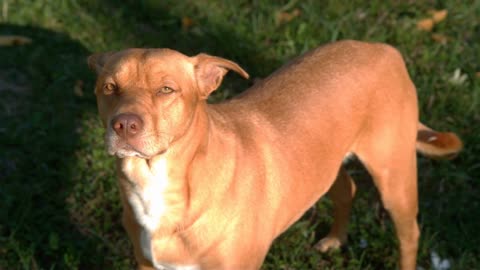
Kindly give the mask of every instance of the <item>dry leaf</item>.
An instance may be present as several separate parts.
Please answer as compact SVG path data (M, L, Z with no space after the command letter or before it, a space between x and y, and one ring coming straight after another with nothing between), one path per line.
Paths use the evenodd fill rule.
M417 29L424 31L428 31L429 32L433 29L434 23L433 19L429 18L427 19L423 19L417 22Z
M434 32L431 36L433 40L437 42L442 44L446 44L448 40L448 37L444 36L446 35L435 33Z
M435 100L436 99L435 94L432 94L428 99L427 106L427 110L429 111L433 108Z
M480 79L480 71L479 71L475 73L476 78Z
M301 13L300 9L296 8L293 11L289 12L279 12L277 15L277 20L279 24L286 23L290 22L291 21L295 18L299 16Z
M417 22L417 29L430 32L433 28L434 25L442 21L446 18L448 14L448 10L444 9L442 10L432 10L428 12L431 16L431 18L422 19ZM447 41L441 41L443 42L441 43L445 42Z
M459 86L463 85L467 80L468 78L468 76L461 71L460 68L456 68L453 74L448 80L452 85Z
M431 11L431 16L435 24L440 22L444 20L445 20L448 14L448 10L444 9L442 10L435 10Z
M190 17L184 16L181 21L182 23L182 29L185 31L189 30L194 24L193 20Z
M367 12L363 11L358 11L360 12L357 12L356 16L358 20L364 20L367 16L368 15Z
M82 80L78 80L75 82L74 89L74 94L79 97L81 97L85 94L83 92L84 82Z
M32 41L30 38L22 36L8 35L4 36L0 36L0 46L12 46L28 44L32 42Z

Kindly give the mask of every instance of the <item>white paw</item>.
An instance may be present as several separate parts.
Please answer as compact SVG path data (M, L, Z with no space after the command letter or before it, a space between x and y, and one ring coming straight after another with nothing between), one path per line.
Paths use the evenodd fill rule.
M329 250L334 250L339 249L344 242L342 241L337 237L329 236L327 236L319 241L314 247L321 252L326 252Z

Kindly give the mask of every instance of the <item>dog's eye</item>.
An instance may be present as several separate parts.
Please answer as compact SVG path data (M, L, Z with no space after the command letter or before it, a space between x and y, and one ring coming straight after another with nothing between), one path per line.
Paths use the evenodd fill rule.
M105 85L104 83L103 89L105 94L108 95L109 95L117 91L118 89L118 88L115 84L111 83L106 83Z
M157 94L157 95L162 94L169 94L175 91L174 90L174 89L170 87L166 86L165 86L161 88L160 88Z

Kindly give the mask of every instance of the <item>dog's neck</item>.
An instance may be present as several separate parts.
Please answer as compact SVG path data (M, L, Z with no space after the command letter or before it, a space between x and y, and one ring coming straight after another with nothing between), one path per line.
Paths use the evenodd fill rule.
M232 155L239 146L237 136L233 130L235 125L230 118L226 119L227 112L217 109L217 105L208 105L204 102L198 102L190 125L184 134L173 142L166 154L167 161L169 165L169 178L177 187L169 193L176 192L184 203L182 222L183 228L187 228L196 222L205 213L205 209L211 209L216 200L220 200L229 194L226 190L232 185L227 179L234 179L236 155Z
M232 123L224 121L222 113L212 109L205 103L199 103L192 117L190 125L182 135L174 139L166 153L154 157L148 160L137 158L126 158L119 160L119 167L129 183L123 184L128 193L136 192L131 188L132 184L140 187L144 186L146 190L159 187L151 184L158 181L166 181L165 186L152 195L154 200L159 198L163 201L157 204L165 207L165 211L152 219L158 218L158 227L153 228L156 233L168 235L186 230L200 219L206 209L210 209L215 200L225 195L229 185L227 179L233 179L232 175L235 171L234 162L230 156L229 160L225 160L226 153L232 151L237 146L232 138L233 133L229 131ZM128 171L128 166L135 167L137 172L144 171L146 175L131 175ZM142 213L147 209L134 209L137 221L141 224ZM129 161L136 164L126 165ZM152 210L159 206L152 205ZM150 183L144 183L150 179ZM133 208L134 203L130 202Z
M192 197L194 194L193 190L198 183L193 182L197 179L193 173L192 175L192 170L199 172L206 176L208 168L204 167L205 163L201 161L206 157L211 139L213 122L207 110L208 105L203 102L199 102L192 116L191 122L184 133L173 140L165 154L154 157L146 162L153 166L156 164L160 164L166 160L168 172L169 183L166 191L165 197L170 200L171 205L176 205L174 212L169 214L179 217L170 221L177 223L174 226L185 229L195 222L198 217L198 213L192 207L193 202Z
M144 159L136 157L117 159L120 176L120 184L137 222L141 227L141 244L143 255L155 264L161 265L162 259L168 260L177 257L185 259L190 257L187 247L192 245L192 240L186 236L186 232L189 228L200 216L200 211L196 210L192 211L194 200L192 200L192 176L188 174L198 156L202 156L208 144L209 120L205 104L199 104L186 131L174 140L166 152L150 159ZM171 250L158 250L158 246L151 243L152 236L159 241L166 241L165 245L170 246ZM162 254L159 258L152 257L153 254ZM171 237L175 235L182 235L182 237ZM181 254L179 250L187 253Z

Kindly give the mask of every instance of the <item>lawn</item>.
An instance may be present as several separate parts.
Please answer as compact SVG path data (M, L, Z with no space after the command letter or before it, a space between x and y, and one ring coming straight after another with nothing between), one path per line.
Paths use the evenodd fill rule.
M0 270L21 269L132 269L134 265L130 244L120 224L120 206L114 172L113 159L104 152L102 130L97 116L93 92L94 76L86 67L86 58L90 53L134 47L169 47L190 55L203 52L234 60L247 70L254 79L264 77L291 58L321 44L342 39L386 42L395 46L403 53L420 98L421 120L440 130L456 131L465 142L465 150L454 161L435 161L419 158L419 184L421 237L418 264L422 269L439 269L438 264L449 264L451 269L478 269L480 262L480 157L480 0L422 1L342 1L294 0L286 1L240 0L211 1L201 0L136 1L92 0L1 0L0 5L0 35L21 35L32 39L28 45L0 46ZM311 246L327 232L331 221L331 203L324 198L286 233L274 242L263 269L396 269L398 256L392 223L383 209L369 177L357 163L348 166L359 187L351 221L348 245L338 251L320 255ZM216 102L232 96L247 88L252 82L229 75L210 101Z

